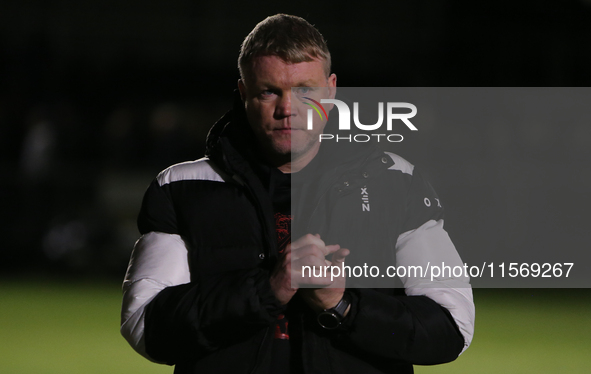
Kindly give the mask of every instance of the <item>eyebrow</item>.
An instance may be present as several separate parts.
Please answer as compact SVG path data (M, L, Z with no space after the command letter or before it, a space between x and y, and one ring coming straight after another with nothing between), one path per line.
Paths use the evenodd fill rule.
M316 84L311 79L307 79L298 83L295 85L291 87L321 87ZM270 89L279 89L281 88L276 85L271 83L263 80L264 81L260 81L257 85L260 87L266 87Z
M315 84L313 84L313 82L309 80L305 80L305 81L299 83L294 87L317 87L317 85Z

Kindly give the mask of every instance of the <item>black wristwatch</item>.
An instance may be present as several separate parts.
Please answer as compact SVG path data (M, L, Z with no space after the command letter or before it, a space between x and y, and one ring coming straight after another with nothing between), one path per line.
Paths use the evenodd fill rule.
M329 330L336 329L341 323L345 316L343 315L351 303L351 299L349 295L345 292L343 295L343 297L336 306L332 308L326 309L318 314L317 319L318 323L324 328Z

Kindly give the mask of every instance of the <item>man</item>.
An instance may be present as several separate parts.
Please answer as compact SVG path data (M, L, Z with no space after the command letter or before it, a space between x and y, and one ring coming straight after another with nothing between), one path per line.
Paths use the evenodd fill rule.
M471 291L466 279L460 279L466 288L434 288L402 278L405 289L347 289L345 276L308 278L304 286L300 266L338 266L346 259L365 254L352 226L337 230L326 229L326 215L291 206L291 195L295 190L305 200L330 198L341 181L334 170L371 170L362 173L368 182L388 188L394 220L377 241L379 247L391 248L399 265L433 254L448 253L460 260L442 227L440 207L427 210L414 203L425 194L435 194L410 164L398 156L371 148L361 157L319 157L330 153L317 140L327 122L323 120L311 132L304 127L302 106L295 102L292 86L307 91L311 86L334 98L337 77L330 73L330 55L322 35L303 18L278 14L259 23L243 42L239 63L241 78L234 108L213 126L208 137L206 158L173 166L161 172L146 192L137 225L142 235L136 244L125 281L121 331L133 348L152 361L175 365L175 373L412 373L412 364L433 364L452 361L469 345L473 332L474 314ZM291 241L290 222L292 218L314 226ZM290 173L301 174L321 171L322 177L292 186ZM342 205L335 194L337 208Z

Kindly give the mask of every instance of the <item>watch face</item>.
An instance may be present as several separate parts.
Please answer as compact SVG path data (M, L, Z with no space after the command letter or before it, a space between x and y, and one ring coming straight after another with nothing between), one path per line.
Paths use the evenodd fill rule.
M334 329L338 327L340 323L338 318L334 313L328 312L324 312L320 313L317 318L318 323L324 328L327 329Z

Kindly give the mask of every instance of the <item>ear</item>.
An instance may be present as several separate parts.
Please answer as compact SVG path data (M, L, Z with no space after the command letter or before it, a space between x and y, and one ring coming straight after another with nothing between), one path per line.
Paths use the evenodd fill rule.
M246 88L242 79L239 79L238 82L238 87L242 101L244 102L246 98Z
M337 77L334 73L330 75L328 79L329 97L330 99L334 99L336 95L336 91Z

